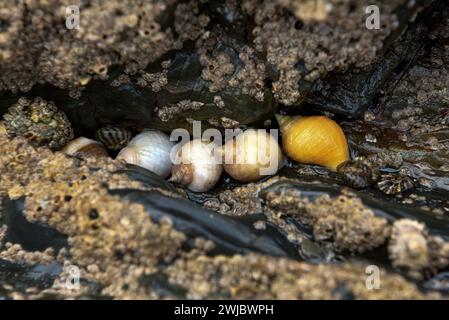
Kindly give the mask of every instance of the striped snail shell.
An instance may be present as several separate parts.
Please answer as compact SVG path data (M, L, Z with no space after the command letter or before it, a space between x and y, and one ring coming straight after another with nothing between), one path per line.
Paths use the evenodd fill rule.
M130 131L126 129L111 126L107 126L99 129L96 133L95 137L99 141L104 144L105 147L110 150L113 151L119 150L125 147L131 139L132 135Z
M108 152L100 142L84 137L80 137L73 140L66 145L61 151L66 154L72 156L80 158L84 158L95 157L97 158L108 157Z
M170 173L172 165L170 158L170 153L175 143L171 141L168 135L160 131L154 130L146 130L135 136L128 144L128 146L121 150L116 159L121 159L130 164L133 164L142 167L155 173L164 178L166 178Z

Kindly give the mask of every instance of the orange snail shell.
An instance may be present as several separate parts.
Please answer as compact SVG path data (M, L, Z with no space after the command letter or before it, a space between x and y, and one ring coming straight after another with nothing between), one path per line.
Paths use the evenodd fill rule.
M276 115L282 135L283 145L284 152L292 159L300 163L320 165L336 172L338 166L349 159L349 150L346 137L341 127L334 121L324 116L316 116L304 117L298 116L292 117L288 116Z

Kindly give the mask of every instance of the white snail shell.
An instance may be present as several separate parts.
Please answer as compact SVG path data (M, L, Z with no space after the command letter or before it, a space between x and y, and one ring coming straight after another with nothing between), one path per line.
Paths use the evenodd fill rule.
M224 169L230 176L236 180L246 182L256 181L267 175L273 175L284 165L284 158L278 143L274 137L264 130L258 130L250 129L239 135L234 139L227 141L223 147L223 163Z
M66 154L72 156L82 158L97 157L95 158L108 157L108 153L104 146L100 142L84 137L80 137L73 140L66 145L61 151Z
M221 151L217 146L210 142L201 141L200 139L195 139L183 145L177 152L178 162L172 166L172 176L170 181L180 184L195 192L205 192L213 188L218 181L223 170L221 162Z
M133 164L144 168L151 171L164 178L166 178L170 173L172 165L170 158L170 151L174 146L174 142L172 142L167 134L156 130L146 130L135 136L128 144L125 148L121 150L116 159L121 159L130 164Z

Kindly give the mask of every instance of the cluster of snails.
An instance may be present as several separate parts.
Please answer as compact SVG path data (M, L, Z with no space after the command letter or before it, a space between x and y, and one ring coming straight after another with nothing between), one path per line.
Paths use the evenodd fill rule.
M195 192L204 192L213 188L224 171L235 180L246 182L256 181L267 175L274 175L284 163L283 153L275 138L264 130L248 129L221 146L197 139L179 146L170 140L167 134L156 130L145 130L133 138L131 132L125 129L111 126L100 128L95 135L95 140L85 137L79 137L73 140L73 130L65 114L57 109L53 102L38 98L31 100L22 97L17 103L9 108L0 127L0 131L12 136L23 135L38 145L45 144L56 151L65 145L61 151L69 155L81 158L104 158L109 156L109 151L118 152L117 159L149 170L164 178L171 176L170 180ZM278 115L277 117L283 137L283 148L288 156L299 163L321 165L335 171L339 164L349 159L348 147L343 131L335 122L323 116L309 117L291 117ZM172 153L178 161L173 162Z
M168 135L160 131L154 130L145 130L132 138L128 130L111 127L106 127L99 130L96 135L97 141L82 137L75 139L64 148L63 152L73 156L84 157L92 156L101 157L109 156L107 150L120 150L116 159L145 168L165 178L171 175L170 181L176 184L181 185L195 192L205 192L213 188L220 178L223 171L236 180L244 182L251 182L259 180L264 176L275 174L284 164L284 155L276 139L269 133L264 130L249 129L226 142L221 146L209 141L194 139L182 145L178 145L171 141ZM342 130L336 122L324 116L294 117L276 115L283 138L283 149L290 158L300 163L321 165L333 171L342 163L350 159L346 138Z

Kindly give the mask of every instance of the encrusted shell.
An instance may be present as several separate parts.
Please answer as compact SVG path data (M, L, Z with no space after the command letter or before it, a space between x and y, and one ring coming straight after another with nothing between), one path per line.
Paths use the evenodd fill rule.
M131 139L132 135L130 131L126 129L111 126L107 126L99 129L95 135L97 140L103 143L107 149L114 151L119 150L125 147Z
M412 178L406 175L399 173L395 174L386 174L381 176L380 180L377 184L377 188L386 194L391 195L398 194L409 190L415 187L415 183Z
M116 159L121 159L131 164L137 165L153 172L164 178L166 178L170 173L172 165L170 157L170 153L175 144L170 139L168 135L162 132L155 130L145 130L145 131L135 136L128 144L128 146L121 150Z
M223 170L221 162L221 154L220 150L217 146L210 142L201 141L200 139L195 139L183 145L177 152L177 162L173 165L171 181L182 185L195 192L205 192L213 188L218 181Z
M374 184L377 178L368 162L361 159L357 159L355 160L350 160L343 163L338 166L337 170L345 184L346 184L353 188L357 189L361 189L366 188Z
M395 222L392 229L392 233L389 241L388 248L389 256L393 266L399 268L404 268L408 270L412 276L419 278L422 270L430 265L430 255L427 240L428 235L425 226L419 222L407 219L402 219Z
M104 157L108 157L108 152L100 142L84 137L80 137L73 140L64 147L61 151L68 155L81 158L85 158L94 157L99 158Z
M276 115L282 135L283 145L284 152L291 158L299 163L320 165L325 167L336 172L337 166L349 159L349 150L345 134L339 125L334 121L324 116L318 116L302 117L298 116L294 117Z
M4 115L4 123L9 137L22 136L26 138L35 145L40 146L46 146L54 150L58 150L73 139L74 134L70 123L65 114L56 107L54 103L38 97L32 100L23 97L18 100L16 104L12 105Z
M247 182L256 181L267 175L274 175L284 163L284 157L276 139L270 134L264 130L256 130L250 129L239 135L234 139L227 141L223 147L223 166L225 171L233 178L240 181Z

